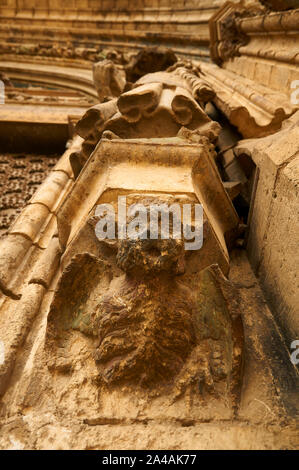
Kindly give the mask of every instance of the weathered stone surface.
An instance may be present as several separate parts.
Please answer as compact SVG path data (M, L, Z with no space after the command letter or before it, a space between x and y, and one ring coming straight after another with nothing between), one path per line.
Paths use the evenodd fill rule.
M109 284L109 266L98 259L87 254L77 255L66 269L54 297L49 316L49 357L51 357L51 368L55 369L55 348L63 341L64 331L71 328L78 329L86 334L98 337L100 341L95 353L95 359L99 367L99 378L109 385L118 384L139 386L153 391L156 387L162 394L173 389L174 399L178 399L195 380L200 380L201 393L219 394L222 380L228 381L228 386L233 394L233 407L238 405L240 391L243 341L242 327L237 304L227 304L229 315L224 305L227 300L218 288L224 280L220 271L215 268L202 274L200 279L192 281L188 276L189 287L181 281L177 282L173 277L177 272L175 257L172 271L165 250L172 245L169 241L165 241L163 251L163 264L155 268L151 264L146 270L146 264L140 264L139 268L132 250L125 244L120 244L117 257L118 263L128 274ZM77 286L71 309L66 299L74 288L74 281ZM132 272L131 263L137 270L137 276ZM145 259L152 257L148 250ZM218 352L217 356L212 352L215 347ZM201 368L197 362L204 361ZM91 288L92 298L88 297ZM87 278L93 272L92 279ZM184 250L180 249L182 258ZM228 283L226 289L231 289ZM234 345L230 344L232 337ZM165 302L168 306L165 310Z
M137 51L147 46L153 47L163 45L173 48L176 53L200 57L208 57L209 36L208 21L211 16L223 1L198 3L193 0L178 0L174 3L170 0L166 0L162 2L143 0L139 0L132 3L126 0L118 0L110 2L103 1L97 2L76 0L67 6L56 2L46 7L41 3L37 4L34 0L27 0L21 5L15 0L10 0L9 5L1 5L1 15L4 20L0 30L1 45L2 53L27 56L50 60L62 58L64 62L93 62L99 60L101 56L105 58L107 49L121 48L122 50ZM13 44L9 41L12 24L14 28ZM43 27L47 21L47 28ZM37 35L38 41L34 40Z
M74 88L83 91L88 95L95 98L97 97L97 93L94 87L92 79L92 70L80 67L76 68L76 73L74 73L74 69L71 64L57 66L57 64L48 64L36 62L26 63L15 61L10 59L1 61L0 64L2 70L12 79L22 80L32 82L36 82L44 84L48 86L62 86L68 88Z
M299 6L297 0L260 0L261 3L270 8L274 10L285 10L293 8L297 8Z
M0 242L1 250L0 262L1 270L1 289L5 294L9 287L10 283L19 265L23 260L32 245L32 241L25 237L20 234L13 234L6 237L1 238Z
M43 119L43 135L56 142L49 120L64 120L68 148L0 244L0 384L1 448L43 449L172 448L299 448L295 424L298 414L298 373L290 359L291 342L298 335L298 286L296 280L298 185L298 120L296 103L290 102L290 88L298 73L298 10L271 11L252 0L238 2L178 0L175 5L168 0L161 2L116 0L112 2L75 0L62 10L55 2L45 8L29 0L17 5L13 0L0 7L0 54L4 72L14 80L44 83L44 90L18 90L4 78L8 87L0 135L11 134L12 144L23 121L32 116L26 135L40 142L37 121ZM198 203L203 206L202 236L196 250L187 250L188 234L199 223L190 218L187 232L180 218L180 239L174 235L175 213L182 215L188 206L193 217ZM140 228L134 217L142 204L148 221L152 205L158 207L157 221L162 223L165 206L175 208L167 229L158 223L157 238L148 238L151 230ZM211 17L211 55L222 66L188 61L182 57L208 57L208 23ZM103 203L117 218L111 224L97 208ZM141 44L158 44L176 45L174 51L153 47L140 50ZM244 250L232 250L235 245L246 248L258 277L250 270ZM248 245L243 238L248 223ZM83 119L71 102L84 112ZM92 62L94 66L95 88L92 82ZM108 240L102 233L109 226ZM15 109L15 119L7 126Z
M236 4L232 2L225 2L224 6L218 9L209 20L210 38L211 43L210 48L210 52L212 60L219 65L231 58L239 54L239 48L249 42L249 38L245 34L238 30L237 22L237 18L248 13L241 4Z
M290 120L285 122L281 131L273 136L257 140L241 141L238 146L236 152L240 156L244 153L250 154L258 168L256 188L252 203L248 245L249 258L267 294L267 298L275 312L280 325L287 335L289 343L298 333L298 289L296 256L298 241L298 139L299 132L298 121L298 112Z
M212 122L201 107L214 96L214 91L210 86L201 76L200 69L189 70L179 65L170 68L168 72L159 72L147 74L136 82L132 90L122 93L118 100L113 99L90 108L76 126L77 133L84 139L81 153L71 156L71 163L77 175L85 162L95 148L104 131L110 131L117 136L124 139L133 138L150 138L171 137L176 135L182 126L186 127L192 130L199 129L202 134L208 136L211 141L215 140L218 134L217 130L218 124Z
M121 66L115 64L110 60L103 60L93 65L93 78L100 102L104 101L104 99L110 99L113 97L118 97L124 90L126 83L126 74L124 70Z
M166 70L175 63L177 62L177 58L173 51L169 49L161 47L150 47L142 50L135 56L131 56L129 63L125 67L127 80L130 82L135 82L143 76L147 74Z
M299 3L296 9L277 8L285 11L266 11L253 5L252 7L228 2L210 19L211 43L211 56L217 63L221 63L223 68L232 72L245 79L244 84L249 85L248 79L254 82L253 88L258 85L260 97L260 105L253 96L245 95L251 101L263 109L270 111L262 105L262 101L265 97L269 101L275 102L275 95L280 98L284 108L287 102L292 105L294 109L298 109L298 102L292 98L292 84L298 77L298 33ZM243 83L240 82L239 90L244 97L244 93L241 89Z
M77 177L86 161L91 154L100 139L101 135L105 128L106 121L110 119L113 115L117 113L117 102L115 98L105 103L101 103L90 108L78 122L76 125L76 131L80 137L84 139L82 143L82 148L75 152L70 157L70 161L75 177Z
M248 78L240 77L237 73L222 69L213 64L201 63L202 70L205 74L205 79L215 91L216 95L213 101L217 107L223 112L232 124L236 126L244 138L258 137L262 137L273 133L280 129L283 120L292 115L296 110L298 106L292 104L288 96L273 91L266 87L259 84Z
M45 329L48 310L46 305L40 310L43 318L27 339L25 351L18 360L23 372L21 379L13 380L9 392L2 399L11 414L2 420L0 448L18 447L28 449L101 449L105 448L130 449L158 448L165 449L181 448L218 449L278 449L282 448L297 449L298 441L295 422L283 424L279 417L285 413L281 400L281 388L290 385L290 379L275 383L273 378L280 380L277 370L286 371L281 362L278 369L272 369L273 363L279 364L273 357L273 320L260 291L256 279L250 270L245 256L233 256L231 281L241 294L242 303L249 302L250 308L245 309L246 342L248 350L245 366L247 379L243 386L240 416L242 420L228 419L224 426L217 421L202 422L202 405L196 407L186 418L186 410L190 409L190 400L177 398L174 409L170 402L165 403L151 395L152 408L145 410L149 401L144 397L131 396L128 401L123 394L112 391L99 397L96 378L98 371L92 367L92 348L97 345L84 334L73 330L74 338L70 339L70 330L65 330L66 322L60 332L61 342L55 360L48 358L48 366L43 350ZM82 259L77 265L78 289L74 289L70 281L67 288L80 294L85 271L85 281L97 280L100 271L89 269L98 263L84 264L87 269L82 271ZM67 312L70 307L64 302L66 315L56 317L57 322L70 319ZM96 305L97 297L96 293L89 297L89 306ZM142 415L136 416L136 407L138 403L143 409ZM283 351L283 346L276 343L274 347L278 351ZM36 344L30 355L28 350L32 344ZM51 400L42 400L44 395L51 396ZM144 411L155 416L150 420ZM219 407L219 399L213 403ZM45 304L51 303L51 296ZM208 411L208 401L204 410ZM55 393L52 387L56 382ZM88 271L94 275L89 277Z
M18 300L8 300L5 310L5 315L2 315L0 321L1 339L4 350L4 361L0 366L0 394L3 395L9 384L9 380L13 370L13 368L19 348L23 345L26 338L29 332L34 318L38 313L44 293L44 286L33 284L27 286L22 296L21 302Z
M210 120L195 98L204 102L213 90L191 70L176 68L171 71L145 75L131 91L122 94L117 102L119 112L106 121L103 131L98 133L97 120L101 126L101 109L115 106L115 99L100 105L84 116L77 126L84 138L96 137L99 142L78 176L73 188L58 213L58 234L64 253L62 264L64 268L51 305L48 321L46 345L49 371L73 374L75 366L71 355L61 359L58 352L67 337L71 343L74 339L74 330L80 330L86 337L94 363L92 367L100 392L105 395L112 391L123 400L123 389L128 389L127 394L155 394L164 400L170 392L173 404L169 412L173 414L177 403L188 391L198 399L193 383L199 381L202 394L207 393L208 410L201 409L201 416L213 416L219 412L227 416L233 415L238 407L242 378L243 329L237 305L227 294L226 282L219 268L208 269L215 262L227 273L228 269L228 253L226 244L232 241L238 228L238 217L224 188L215 164L212 142L217 137L219 126ZM200 201L204 208L204 248L187 257L181 240L108 240L106 250L99 256L94 234L87 229L97 204L110 202L117 208L117 198L120 194L128 196L130 202L146 204L175 201L179 203ZM74 285L77 293L71 307L64 302ZM153 417L153 403L149 399L147 417ZM215 399L223 394L227 398L214 405ZM164 118L164 127L160 129L160 113ZM91 347L97 338L99 342L97 348ZM135 139L130 139L130 132L134 133ZM217 356L212 352L215 345ZM109 419L113 418L107 408ZM206 268L206 275L200 274Z
M30 284L39 284L45 287L46 289L50 287L51 281L53 277L56 273L58 268L61 254L58 237L53 237L48 246L44 251L38 261L34 266L29 283Z

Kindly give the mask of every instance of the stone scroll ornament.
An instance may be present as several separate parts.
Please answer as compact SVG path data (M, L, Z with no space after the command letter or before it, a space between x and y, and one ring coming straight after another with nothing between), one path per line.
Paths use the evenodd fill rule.
M123 93L119 96L94 106L90 108L76 125L76 132L84 139L81 152L77 152L71 155L70 160L75 176L77 176L100 140L104 133L110 133L124 139L141 138L159 138L176 136L182 127L194 131L201 128L201 135L205 135L212 141L216 139L220 128L219 124L211 120L204 111L204 105L214 97L214 92L204 79L204 74L197 68L187 63L178 62L165 72L156 72L145 75L131 85L132 89Z

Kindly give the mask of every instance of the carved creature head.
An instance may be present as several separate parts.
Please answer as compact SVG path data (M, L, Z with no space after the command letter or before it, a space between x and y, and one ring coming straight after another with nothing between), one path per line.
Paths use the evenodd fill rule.
M167 273L171 276L184 272L184 249L183 240L170 239L160 240L162 239L154 240L149 239L143 240L123 240L119 241L117 257L117 264L121 269L131 275L139 274L143 276L155 276L162 273Z

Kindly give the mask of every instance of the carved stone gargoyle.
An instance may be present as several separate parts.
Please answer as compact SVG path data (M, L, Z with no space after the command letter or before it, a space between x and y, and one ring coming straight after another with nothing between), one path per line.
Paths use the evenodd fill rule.
M206 398L211 396L229 401L233 409L238 408L242 379L243 330L238 301L239 297L216 264L198 272L200 252L185 252L183 240L160 238L156 240L97 240L99 248L98 254L80 253L72 257L63 272L55 293L48 318L47 347L51 359L49 363L53 370L58 369L67 374L71 369L52 362L55 349L63 347L65 335L77 329L85 336L93 338L93 356L98 372L98 386L113 390L125 387L129 390L148 390L159 395L169 395L175 401L188 392ZM94 217L87 224L91 234L94 227Z
M71 384L79 374L81 380L94 380L93 393L99 393L101 405L109 418L129 409L132 416L142 412L151 419L162 409L171 419L177 415L207 419L212 417L231 418L238 405L242 381L243 331L237 294L224 276L229 272L229 250L238 230L239 218L223 185L215 161L215 151L212 143L217 137L220 126L209 118L200 104L211 98L213 92L193 71L177 65L171 70L147 75L138 80L135 88L116 99L90 109L77 125L84 140L81 154L83 166L68 197L57 213L59 241L63 252L60 277L49 312L46 341L49 369L54 378L66 374ZM129 208L137 202L146 207L152 203L201 204L203 212L203 245L201 249L185 250L184 240L173 237L97 239L94 218L98 204L111 204L117 213L117 200L124 195ZM114 403L124 404L112 413L110 398L115 393ZM195 404L188 415L185 401L189 396ZM81 358L86 356L86 368Z

